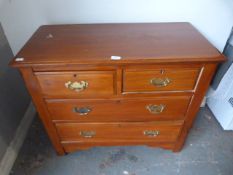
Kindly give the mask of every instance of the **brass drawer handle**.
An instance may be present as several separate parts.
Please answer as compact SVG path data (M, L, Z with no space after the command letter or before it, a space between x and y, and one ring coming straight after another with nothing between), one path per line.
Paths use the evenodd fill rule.
M150 104L146 106L146 108L149 112L154 114L158 114L163 112L166 106L162 104L158 105L156 105Z
M172 81L168 78L163 78L165 79L159 78L154 78L150 80L150 83L155 86L158 87L163 87L168 86L171 82Z
M151 137L155 137L159 135L161 133L159 131L155 130L146 130L143 132L145 136Z
M91 138L95 136L96 134L96 132L94 131L80 131L80 135L83 137L87 138Z
M76 82L78 81L73 82L69 81L65 83L65 87L71 90L73 90L79 92L85 90L88 86L88 82L84 81Z
M71 110L75 113L78 113L80 115L87 115L90 111L91 113L92 109L88 107L84 107L78 108L79 107L75 107Z

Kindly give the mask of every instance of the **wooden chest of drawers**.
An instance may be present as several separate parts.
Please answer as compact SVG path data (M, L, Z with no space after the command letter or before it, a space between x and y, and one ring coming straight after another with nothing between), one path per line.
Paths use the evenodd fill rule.
M160 24L96 24L74 25L57 25L40 27L11 63L13 67L18 67L24 79L41 119L58 154L62 155L69 152L89 148L94 146L129 145L145 145L165 148L175 151L181 150L188 132L191 127L218 63L224 61L224 57L199 33L188 23L162 23ZM117 60L111 60L112 56L119 56Z

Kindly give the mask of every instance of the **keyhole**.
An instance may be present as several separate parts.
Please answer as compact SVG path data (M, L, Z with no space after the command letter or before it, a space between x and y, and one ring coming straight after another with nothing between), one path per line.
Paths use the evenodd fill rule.
M160 73L163 74L165 73L165 70L161 69L163 70L160 70Z
M74 74L73 77L77 77L77 74Z

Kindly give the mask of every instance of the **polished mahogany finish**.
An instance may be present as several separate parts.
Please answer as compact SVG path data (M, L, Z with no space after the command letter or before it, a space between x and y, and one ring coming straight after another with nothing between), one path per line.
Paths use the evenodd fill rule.
M18 62L18 66L28 65L55 64L55 65L72 64L113 64L113 65L125 63L140 63L183 62L216 61L223 60L222 55L193 27L188 23L165 23L157 24L150 23L146 24L102 24L62 25L41 26L16 57L24 57L24 63ZM120 56L124 59L117 61L109 60L112 55Z
M162 64L160 69L145 70L147 69L133 69L135 70L128 69L124 70L123 75L123 91L126 92L144 92L163 91L183 91L192 90L194 89L200 72L200 68L191 68L187 69L183 68L184 69L176 68L167 68L163 69L163 65ZM153 84L153 80L158 79L166 79L166 78L170 79L167 81L169 81L167 86L157 86Z
M73 98L83 96L83 97L92 96L104 96L111 95L115 94L116 84L114 78L115 71L73 71L75 72L70 71L68 72L36 72L35 74L38 80L43 95L47 97L51 97L58 98L63 96ZM64 88L66 83L69 82L81 82L79 81L84 81L88 83L87 88L83 90L78 92L73 89L73 90L68 88Z
M139 98L130 98L122 100L118 99L105 100L103 99L94 100L68 99L57 100L51 99L46 100L49 112L50 112L52 120L57 121L68 121L72 120L78 122L126 122L124 121L130 122L137 121L141 122L146 121L172 120L183 120L185 116L187 109L191 99L191 96L179 96L175 97L169 96L167 97ZM152 113L148 108L149 105L164 105L164 109L159 113ZM88 111L85 115L76 109L86 110L84 109L89 109L89 113ZM179 101L179 103L176 102Z
M143 140L147 141L148 140L156 142L174 142L177 138L182 126L182 122L164 122L150 123L152 122L144 123L139 122L133 123L134 122L126 123L116 123L110 122L112 123L57 123L56 126L62 142L72 142L84 140L87 140L95 142L97 140L104 140L107 142L111 142L111 140L121 141L126 140L139 140L143 141Z
M68 25L55 25L41 26L18 54L10 64L20 70L42 121L49 136L58 154L63 154L96 146L129 145L145 145L180 151L191 127L218 63L224 61L224 56L220 53L189 23L150 23L146 24L90 24ZM111 60L112 56L118 56L119 60Z

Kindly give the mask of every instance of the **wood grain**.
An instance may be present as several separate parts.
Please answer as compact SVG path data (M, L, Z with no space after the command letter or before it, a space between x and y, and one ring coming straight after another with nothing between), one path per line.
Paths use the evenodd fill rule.
M208 88L218 63L225 60L224 56L220 53L189 23L147 23L143 24L90 24L41 26L15 57L23 57L24 61L17 61L13 59L10 65L19 68L24 80L42 121L53 145L59 155L96 146L133 145L144 145L169 149L176 152L181 150L194 121L202 100ZM88 81L88 88L79 92L68 89L64 86L67 81ZM150 84L151 78L170 78L171 82L166 87L155 87ZM155 105L165 104L164 110L158 114L151 114L146 106L150 104ZM79 116L74 108L87 107L92 109L86 116ZM161 133L156 137L149 137L142 134L146 130L157 130ZM84 138L80 135L80 131L93 131L97 134L91 138ZM110 59L111 55L122 56L121 60L115 61Z
M203 61L210 62L223 60L223 56L189 23L145 23L143 24L97 24L57 25L41 26L16 57L22 57L26 60L22 62L12 62L12 66L52 65L73 64L91 64L113 64L132 63L146 63L177 62L198 62ZM122 56L122 60L117 61L109 60L112 55Z
M176 140L181 128L182 122L175 121L177 122L173 122L143 123L138 122L136 123L131 122L129 123L57 123L56 126L61 139L61 141L70 142L82 140L86 140L90 142L97 140L104 140L107 142L113 140L139 140L143 141L150 140L156 142L171 142ZM91 138L86 138L79 134L82 131L93 131L97 134ZM144 131L151 131L149 130L155 131L159 131L159 136L150 136L144 135Z
M205 65L200 77L198 81L198 84L196 88L195 93L192 99L187 112L185 121L181 134L179 138L174 146L173 151L176 152L181 150L182 148L188 133L192 126L198 111L199 111L201 103L203 99L211 81L215 71L217 65L215 64L208 64L206 65Z
M32 97L32 99L42 122L45 128L54 147L59 155L64 155L65 153L65 152L61 144L60 145L60 140L57 134L56 128L54 126L50 118L50 116L47 110L47 108L45 104L41 95L40 86L39 88L37 80L33 73L31 68L23 68L20 70L25 82L26 86L29 92Z
M135 70L125 69L123 75L123 92L142 92L161 91L182 91L193 90L195 86L200 70L200 68L191 68L187 69L183 68L167 68L163 69L159 69L149 70L141 69ZM152 84L151 81L153 79L165 79L168 78L171 82L166 86L162 87L158 87Z
M104 96L116 94L115 93L116 84L114 80L114 76L115 72L111 71L91 71L73 72L69 71L71 72L36 72L35 74L42 90L42 94L47 97L53 97L57 98L65 96L68 97L75 97L100 96ZM74 90L71 90L65 87L65 83L70 82L77 82L84 81L88 83L88 87L85 90L78 92Z
M170 120L180 120L184 119L188 106L190 102L191 96L180 96L176 97L165 97L147 98L143 98L119 100L86 100L74 99L76 100L68 99L61 99L59 100L55 99L51 99L45 100L52 119L56 121L65 121L88 122L106 122L141 121L147 121ZM161 113L155 114L151 113L146 107L149 105L161 105L165 105L164 109ZM74 113L74 108L87 108L92 110L86 115L81 115L75 111ZM176 102L179 101L179 103Z

